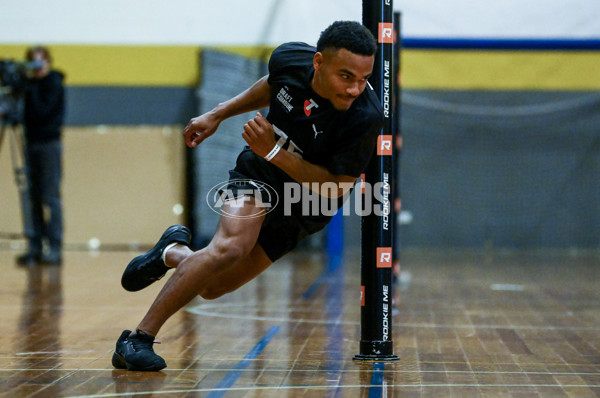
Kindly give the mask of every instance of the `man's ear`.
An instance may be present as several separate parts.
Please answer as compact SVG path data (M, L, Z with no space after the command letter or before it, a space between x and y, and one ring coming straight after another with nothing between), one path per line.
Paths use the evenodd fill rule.
M316 52L313 58L313 64L315 71L319 71L323 63L323 54L320 52Z

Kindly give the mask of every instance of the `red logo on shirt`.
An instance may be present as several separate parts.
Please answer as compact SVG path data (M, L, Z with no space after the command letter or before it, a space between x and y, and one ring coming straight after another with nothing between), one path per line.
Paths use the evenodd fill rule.
M306 99L304 103L304 111L307 117L311 115L312 110L313 106L314 108L318 108L318 105L314 100L310 99Z

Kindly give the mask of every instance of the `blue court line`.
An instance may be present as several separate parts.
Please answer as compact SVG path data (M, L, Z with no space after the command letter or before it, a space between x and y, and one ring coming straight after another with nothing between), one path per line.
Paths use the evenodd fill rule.
M368 398L378 398L383 396L383 372L385 364L381 362L376 362L373 366L373 372L371 380Z
M341 255L330 255L329 257L328 266L319 276L313 283L302 295L303 299L308 299L312 297L319 287L331 277L338 269L343 259Z
M227 389L233 386L242 373L262 351L269 343L278 332L280 330L280 326L273 326L267 331L263 337L246 355L239 363L234 366L234 370L230 371L219 383L215 388L220 390L216 391L213 391L206 397L211 398L216 398L224 396L227 392Z
M305 299L309 299L316 291L322 284L326 279L328 274L328 271L324 271L317 279L301 296Z
M342 213L338 212L332 219L326 230L325 247L327 258L327 262L324 270L315 281L301 296L305 299L310 299L319 287L339 268L342 263L343 257L343 230L344 226Z

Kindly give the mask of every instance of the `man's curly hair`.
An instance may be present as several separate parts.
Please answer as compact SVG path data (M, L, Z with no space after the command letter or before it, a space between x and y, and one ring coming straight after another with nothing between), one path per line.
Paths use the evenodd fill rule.
M377 43L372 33L363 25L354 21L336 21L322 32L317 43L317 51L322 52L326 49L332 49L337 50L343 48L355 54L368 56L375 55L377 48Z

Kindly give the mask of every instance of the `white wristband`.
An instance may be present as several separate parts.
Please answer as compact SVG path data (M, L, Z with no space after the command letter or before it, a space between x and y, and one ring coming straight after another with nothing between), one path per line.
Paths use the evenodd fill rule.
M275 145L271 151L264 157L264 159L270 162L281 149L281 147L277 144L275 144Z

